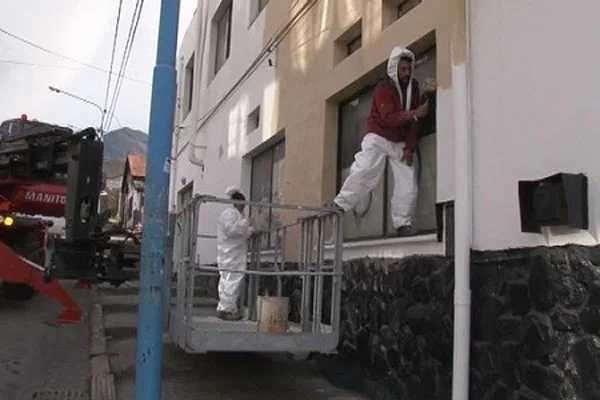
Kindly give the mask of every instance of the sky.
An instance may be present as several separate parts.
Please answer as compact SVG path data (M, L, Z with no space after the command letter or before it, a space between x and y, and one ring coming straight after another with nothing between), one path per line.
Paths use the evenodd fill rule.
M53 55L21 42L0 31L0 121L19 117L24 113L30 118L80 129L91 126L99 127L101 118L101 109L63 94L50 91L49 85L68 92L104 107L109 74ZM0 29L59 54L109 71L119 0L0 0ZM160 7L160 0L145 0L125 75L136 80L123 80L110 130L123 126L148 132L152 74L155 63ZM113 70L116 74L119 70L136 0L123 0ZM181 0L180 10L178 46L193 16L198 0ZM113 75L106 108L110 106L117 76Z

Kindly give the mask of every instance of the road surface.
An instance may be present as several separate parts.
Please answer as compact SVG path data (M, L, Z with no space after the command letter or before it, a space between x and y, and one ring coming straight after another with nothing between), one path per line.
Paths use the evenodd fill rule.
M91 304L91 292L87 290L75 290L68 287L78 303L86 313L86 323L79 325L60 325L54 320L60 309L56 303L39 294L26 302L9 302L0 297L0 400L36 400L88 399L89 380L89 330L87 322L87 312Z

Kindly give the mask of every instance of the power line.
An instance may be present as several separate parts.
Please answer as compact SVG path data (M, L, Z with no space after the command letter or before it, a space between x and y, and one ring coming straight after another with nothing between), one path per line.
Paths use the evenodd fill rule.
M110 108L109 120L107 129L109 129L112 122L112 116L116 110L116 107L123 81L122 77L124 76L134 42L144 3L144 0L137 0L132 18L124 51L119 73L113 94L113 99Z
M48 49L32 42L17 35L0 28L0 32L30 46L55 56L69 61L86 67L92 69L106 73L111 75L111 72L107 70L97 66L77 60L72 58ZM148 85L151 85L151 83L134 78L123 76L122 78L132 81Z
M27 66L45 68L49 68L70 69L75 69L75 67L73 67L62 65L53 65L43 64L13 60L0 59L0 64L6 64L23 66Z
M133 42L134 33L137 28L136 19L139 20L139 16L141 13L140 0L137 0L134 9L123 53L119 70L119 76L115 84L115 88L113 92L113 97L109 108L111 115L114 113L122 85L123 80L120 77L124 75L131 51ZM109 129L113 119L109 116L109 121L107 125Z
M100 124L101 130L104 124L104 121L108 99L109 94L112 75L117 42L121 13L122 8L123 0L119 0L115 29L112 47L112 51L110 65L109 75L107 81L107 85L105 94L105 98L103 108L103 112L101 120L101 126Z

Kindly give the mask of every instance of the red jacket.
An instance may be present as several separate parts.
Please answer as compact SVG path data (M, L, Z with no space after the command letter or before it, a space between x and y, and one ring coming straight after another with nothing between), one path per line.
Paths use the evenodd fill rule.
M388 78L378 85L375 89L372 98L372 104L370 114L367 120L366 126L367 132L371 132L379 135L393 142L405 142L408 149L415 150L419 132L419 124L414 115L414 110L420 106L420 93L417 81L413 79L410 111L407 111L401 106L399 94L392 80Z

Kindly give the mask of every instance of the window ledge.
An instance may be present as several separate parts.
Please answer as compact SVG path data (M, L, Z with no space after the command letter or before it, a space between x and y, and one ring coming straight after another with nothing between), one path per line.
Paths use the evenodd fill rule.
M438 243L436 234L427 234L418 236L402 237L395 237L347 242L343 243L343 261L354 259L368 257L373 258L401 258L417 254L442 255L445 253L445 248L444 243ZM261 261L266 262L273 262L277 253L272 249L266 249L261 251ZM334 245L325 245L325 259L332 259L334 255ZM281 257L281 252L278 253L277 258Z
M359 258L369 257L374 258L400 258L418 254L442 255L445 251L444 243L437 242L437 234L427 234L418 236L402 237L395 237L367 240L347 242L343 244L343 261ZM334 250L332 244L325 247L326 258L332 258Z
M425 234L423 235L419 235L404 237L390 237L378 239L358 240L349 241L344 243L343 248L359 248L380 246L385 245L391 245L409 243L416 243L437 242L437 234ZM325 248L332 248L332 245L330 245Z

